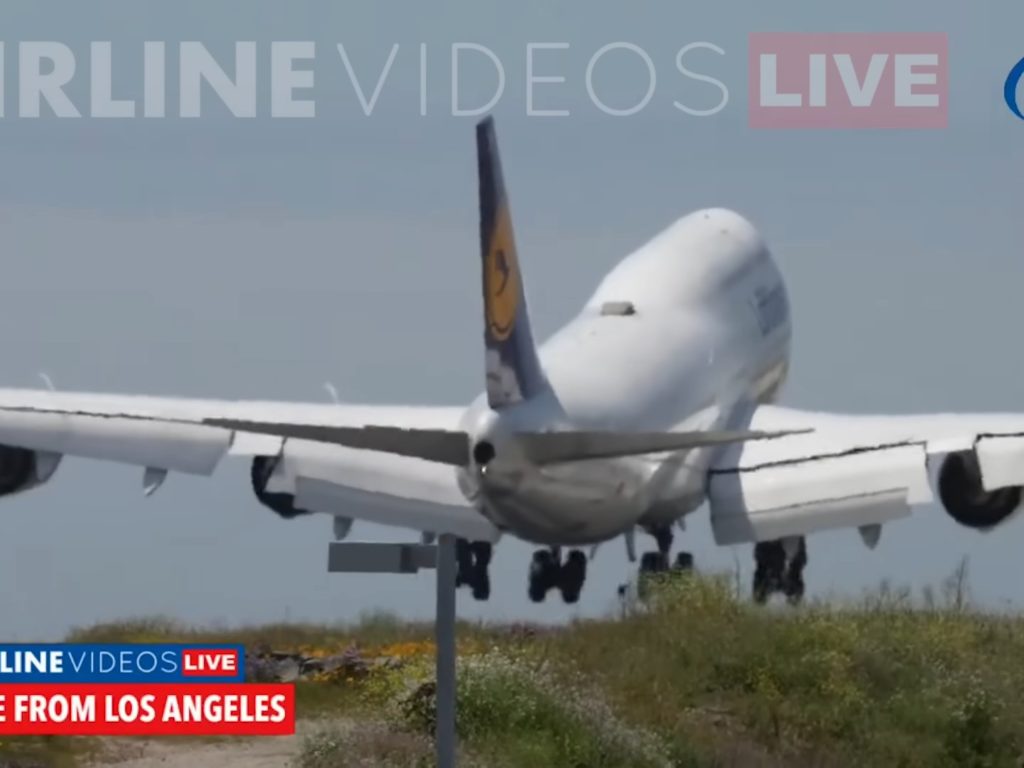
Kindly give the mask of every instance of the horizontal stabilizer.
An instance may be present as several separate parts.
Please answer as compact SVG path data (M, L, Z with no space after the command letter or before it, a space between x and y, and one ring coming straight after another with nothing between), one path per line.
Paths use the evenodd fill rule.
M370 450L458 466L466 466L469 462L469 438L465 432L439 429L408 429L386 426L373 426L353 427L245 421L229 419L205 419L204 424L236 431L333 444L355 449Z
M795 433L790 432L722 431L662 432L642 432L630 433L583 431L567 431L546 433L521 433L516 436L526 456L536 464L543 464L682 451L697 448L717 446L754 440L771 439Z
M537 465L678 451L756 440L771 439L810 430L775 432L735 431L655 432L629 433L585 431L568 431L543 433L521 432L513 436L526 458ZM380 426L344 427L246 421L227 419L206 419L204 424L238 431L335 444L355 449L378 451L456 466L468 466L470 462L470 436L465 432L434 429L407 429Z

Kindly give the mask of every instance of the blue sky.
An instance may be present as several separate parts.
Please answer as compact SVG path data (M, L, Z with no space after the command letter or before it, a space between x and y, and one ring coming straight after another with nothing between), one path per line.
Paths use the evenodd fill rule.
M1023 54L1020 3L869 2L853 5L745 2L686 4L493 3L464 1L440 3L288 3L7 2L3 9L8 113L16 103L15 44L27 40L62 40L86 66L89 40L113 41L115 89L137 95L143 40L202 40L218 57L230 57L234 41L315 40L317 119L304 121L236 120L213 100L197 121L7 120L0 122L0 220L5 252L0 308L5 325L3 384L32 387L45 370L60 388L204 396L323 399L327 379L352 401L468 402L482 385L472 119L450 117L450 46L471 41L492 48L507 69L506 93L495 110L535 328L545 336L570 317L616 260L688 210L715 204L736 208L762 229L787 278L796 320L794 362L785 404L857 412L1024 410L1024 360L1018 352L1019 287L1024 281L1018 204L1024 129L1000 100L1005 74ZM211 481L175 475L152 500L141 496L141 471L68 459L50 486L6 501L0 520L0 604L12 639L59 637L70 625L159 612L202 623L347 618L379 608L418 618L430 615L430 578L327 576L327 520L281 521L254 502L244 464L228 465ZM947 31L951 57L950 127L943 131L757 132L746 128L746 36L753 31L892 31ZM1024 600L1016 570L1024 522L983 536L956 528L937 507L886 529L879 549L869 553L852 530L812 538L808 579L814 593L854 595L884 579L917 586L937 583L968 555L976 597L995 607ZM604 612L631 571L619 541L600 550L580 607L532 606L525 597L529 547L506 540L495 558L493 600L485 606L460 598L464 617L557 619ZM583 74L592 53L620 39L643 47L657 64L658 86L649 108L628 119L605 116L588 101ZM557 42L572 46L552 59L568 79L552 93L572 109L567 119L525 118L525 53L528 42ZM683 79L673 68L676 50L696 40L717 44L726 54L695 57L694 66L728 84L730 103L714 118L691 118L672 109L672 100L715 103L715 90ZM647 85L637 59L608 57L596 79L609 103L635 103ZM706 568L750 568L750 548L715 549L702 514L678 540ZM376 109L366 118L334 46L342 42L368 89L396 43L400 48ZM466 62L465 100L487 99L494 72ZM419 43L428 44L428 116L419 116ZM77 77L68 93L85 109L88 81ZM401 538L402 534L359 525L357 536Z

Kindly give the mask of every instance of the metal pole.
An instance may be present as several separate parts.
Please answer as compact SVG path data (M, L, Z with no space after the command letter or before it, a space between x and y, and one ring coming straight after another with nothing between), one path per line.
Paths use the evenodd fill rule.
M455 632L456 598L455 581L456 575L455 536L446 534L440 536L437 541L436 594L436 622L435 626L436 646L436 753L438 768L456 768L456 737L455 724L456 702L456 655Z

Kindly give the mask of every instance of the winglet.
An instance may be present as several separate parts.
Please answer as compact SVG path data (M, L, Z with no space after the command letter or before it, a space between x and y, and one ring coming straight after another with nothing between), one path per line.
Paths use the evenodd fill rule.
M505 188L493 119L489 116L476 125L479 185L480 225L485 323L486 387L489 406L495 410L533 398L547 389L548 385L542 370L530 326L525 292L515 244L508 200Z

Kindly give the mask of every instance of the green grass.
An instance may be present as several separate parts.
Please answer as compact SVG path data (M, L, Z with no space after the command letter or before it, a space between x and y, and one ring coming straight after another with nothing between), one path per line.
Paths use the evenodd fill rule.
M48 736L24 736L20 737L0 737L0 765L4 768L73 768L83 761L103 755L100 744L97 740L88 738L71 738Z
M694 748L707 762L746 764L752 760L789 765L1018 765L1024 738L1024 703L1019 695L1024 678L1024 620L980 615L949 607L925 609L911 605L905 597L881 594L856 607L813 606L794 612L756 609L736 599L725 582L688 579L661 589L653 610L619 622L583 622L557 638L547 638L540 653L594 681L615 707L632 721L647 724L674 743Z
M621 618L577 622L560 629L462 624L459 637L469 650L460 658L459 719L463 764L495 766L774 766L974 766L984 768L1021 765L1024 745L1024 617L973 612L966 602L961 580L940 599L911 600L908 595L883 588L857 602L843 605L816 603L797 609L751 606L726 579L686 577L656 586L648 605ZM347 726L319 731L307 740L298 764L303 768L333 765L429 765L433 704L429 684L431 658L420 654L404 669L373 673L365 683L303 682L296 687L299 717L344 717ZM93 641L164 640L243 642L251 649L343 649L355 641L363 648L430 641L432 628L376 615L355 626L291 626L199 630L160 620L127 622L76 631L72 639ZM74 760L71 740L55 740L50 747ZM0 744L2 758L14 742Z

